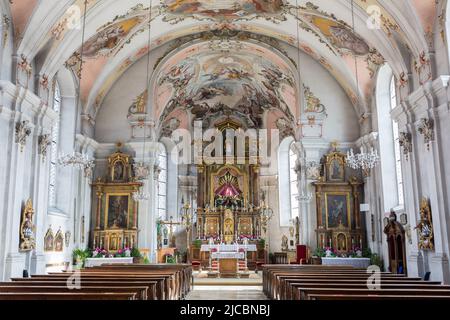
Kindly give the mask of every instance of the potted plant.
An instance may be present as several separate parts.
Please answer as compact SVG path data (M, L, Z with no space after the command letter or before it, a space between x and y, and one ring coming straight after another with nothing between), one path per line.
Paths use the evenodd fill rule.
M203 243L201 239L198 239L194 240L192 245L193 245L194 248L199 249L201 248L202 243Z
M322 248L317 248L313 254L311 258L311 263L314 265L321 265L322 263L322 257L325 257L325 250Z
M72 255L75 262L75 264L78 268L82 268L86 259L89 255L87 251L88 250L78 249L74 249Z
M265 249L266 242L265 239L261 238L258 242L257 245L258 249L262 249L261 250Z
M131 249L131 257L133 257L133 263L138 264L143 262L143 257L139 250L135 247Z

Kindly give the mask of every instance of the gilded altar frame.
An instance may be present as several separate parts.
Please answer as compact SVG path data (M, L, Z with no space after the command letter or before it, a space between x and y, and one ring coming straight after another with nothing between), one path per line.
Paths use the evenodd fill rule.
M112 253L116 252L124 247L133 247L138 245L137 241L138 227L138 217L139 203L133 199L132 195L142 187L142 183L137 181L133 176L132 163L132 159L130 155L117 151L108 158L108 172L104 179L100 178L92 184L95 191L95 201L97 205L93 211L91 220L94 224L93 237L90 244L95 248L100 247L105 249ZM109 225L110 205L110 197L123 197L127 199L126 224L122 225ZM120 175L115 171L118 165L122 166Z
M317 240L317 247L322 248L331 247L339 253L346 254L353 248L359 248L363 247L365 239L365 225L360 213L360 196L362 183L355 177L347 178L346 165L346 155L338 151L334 143L334 149L323 157L322 162L323 168L321 177L313 184L316 190L317 230L316 228ZM333 197L340 197L345 197L345 211L346 223L342 223L343 219L330 223L329 200ZM339 204L338 199L336 199L336 210L344 210Z
M221 173L225 173L227 169L235 170L236 171L241 175L242 179L243 197L244 205L245 207L248 203L248 186L249 182L248 175L246 172L244 172L236 166L234 165L224 165L212 172L210 178L210 191L209 189L210 197L210 207L214 207L215 192L214 187L215 189L215 180L216 178L220 178L221 174Z

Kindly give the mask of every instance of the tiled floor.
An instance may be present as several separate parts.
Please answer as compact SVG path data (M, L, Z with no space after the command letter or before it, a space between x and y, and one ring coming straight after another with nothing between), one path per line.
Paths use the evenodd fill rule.
M263 292L261 286L213 286L195 286L193 291L187 296L186 300L267 300L267 299Z

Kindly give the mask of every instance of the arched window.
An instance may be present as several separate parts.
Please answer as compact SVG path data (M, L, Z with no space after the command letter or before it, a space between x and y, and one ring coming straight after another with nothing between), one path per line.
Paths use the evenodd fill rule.
M279 193L280 226L289 226L291 220L299 215L299 202L297 198L299 194L298 187L298 179L296 171L297 154L295 152L293 146L293 138L285 138L280 145L279 149L278 160Z
M56 207L56 193L57 171L58 149L60 130L60 126L61 96L59 86L56 81L54 89L53 102L53 110L57 113L57 118L54 123L51 133L51 142L50 149L51 147L50 158L50 164L49 187L49 207Z
M292 143L291 146L289 153L289 176L290 184L291 214L291 218L294 218L299 216L299 203L298 198L299 194L298 185L298 176L296 170L297 159L297 155L294 151L292 146L294 145Z
M392 125L394 145L394 151L396 171L397 192L398 202L399 207L404 205L404 198L403 181L401 159L401 152L399 138L399 130L398 123L393 120ZM396 77L392 76L390 84L391 110L397 106L397 94L396 89L395 78Z
M167 167L168 163L167 154L165 147L161 144L160 147L160 151L158 155L158 159L160 171L158 178L158 216L165 219L167 211L167 179L168 181Z
M377 101L376 105L377 109L377 117L379 137L381 177L383 195L383 208L384 212L388 212L392 209L399 210L403 209L404 203L403 181L401 159L401 150L399 142L399 128L398 124L392 117L392 111L398 104L396 82L393 72L389 65L384 65L379 71L378 75L376 95Z

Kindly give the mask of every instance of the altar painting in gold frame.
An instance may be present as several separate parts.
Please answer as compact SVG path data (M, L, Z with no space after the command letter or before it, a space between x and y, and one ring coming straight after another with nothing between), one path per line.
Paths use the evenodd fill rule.
M243 205L246 206L248 199L248 175L236 167L231 165L226 165L211 174L210 193L210 206L215 208L215 195L216 197L215 191L219 189L220 185L221 178L229 172L232 176L236 178L236 184L238 188L242 191Z
M128 229L128 222L131 220L129 215L132 210L132 203L129 193L110 193L106 195L106 205L104 225L105 225L107 229L111 228Z
M341 227L351 228L351 210L350 193L346 192L326 192L325 195L326 224L327 229L331 229Z

